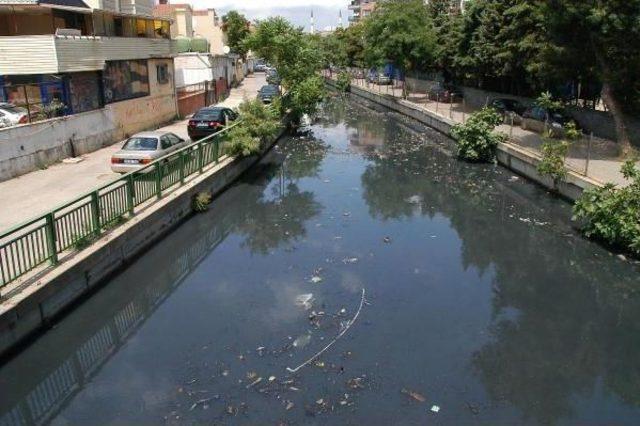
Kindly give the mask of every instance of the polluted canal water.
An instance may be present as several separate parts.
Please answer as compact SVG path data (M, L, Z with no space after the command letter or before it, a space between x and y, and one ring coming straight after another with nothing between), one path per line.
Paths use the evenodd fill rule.
M419 124L350 99L329 99L312 126L279 142L254 169L213 202L208 212L192 217L0 368L0 425L195 424L636 424L640 423L640 316L638 268L581 237L571 222L571 206L498 166L461 163L451 155L451 142Z

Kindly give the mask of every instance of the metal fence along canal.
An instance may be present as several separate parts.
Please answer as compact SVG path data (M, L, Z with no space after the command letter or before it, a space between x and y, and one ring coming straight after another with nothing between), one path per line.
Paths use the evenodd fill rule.
M188 177L203 173L205 167L219 162L224 153L224 143L226 134L236 123L216 133L153 162L136 171L128 173L106 185L96 189L21 225L13 228L0 235L0 288L15 281L37 268L47 263L54 265L59 263L61 254L71 250L84 248L94 239L133 216L141 205L150 203L152 199L161 199L166 192L183 185Z

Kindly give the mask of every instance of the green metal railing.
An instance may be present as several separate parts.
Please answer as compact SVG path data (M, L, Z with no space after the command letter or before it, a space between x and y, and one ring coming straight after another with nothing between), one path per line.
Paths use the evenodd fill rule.
M206 166L217 163L224 154L225 132L240 123L236 123L208 137L184 147L133 172L128 173L106 185L96 189L31 220L0 234L0 288L14 281L47 262L53 265L58 264L60 254L71 249L80 249L87 245L94 239L120 223L123 219L134 215L138 206L155 198L159 199L170 189L183 185L187 177L202 173Z

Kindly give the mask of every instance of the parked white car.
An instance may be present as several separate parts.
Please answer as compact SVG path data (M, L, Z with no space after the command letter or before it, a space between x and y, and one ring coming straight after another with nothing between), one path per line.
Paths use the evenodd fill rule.
M28 123L28 113L27 109L13 105L14 104L0 102L0 127L7 127L16 125L20 124L24 124Z
M117 173L126 173L137 170L157 159L169 154L174 151L186 146L187 142L183 139L173 133L164 131L140 132L132 136L126 141L121 150L114 153L111 159L111 170Z

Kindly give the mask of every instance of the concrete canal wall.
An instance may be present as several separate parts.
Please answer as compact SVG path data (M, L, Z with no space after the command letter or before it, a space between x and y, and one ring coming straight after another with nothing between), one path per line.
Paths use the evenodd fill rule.
M351 86L351 94L383 106L393 111L414 119L450 137L451 128L457 123L445 117L440 116L422 108L415 104L404 100L397 99L388 95L374 93L362 88ZM507 142L499 144L496 156L499 163L513 171L549 189L553 189L553 183L551 179L540 175L537 171L537 165L540 161L540 157L513 144ZM564 182L560 183L558 189L560 194L570 200L574 201L578 199L584 190L595 187L600 186L598 182L573 172L569 171ZM336 88L334 81L326 79L327 84L331 87Z
M219 164L167 195L100 239L84 250L77 253L63 263L40 276L37 281L26 285L0 304L0 357L4 356L35 332L46 327L54 317L129 263L134 261L147 249L192 214L192 199L198 192L208 191L216 195L222 192L260 159L284 133L284 131L264 148L260 155L239 159L223 157Z

